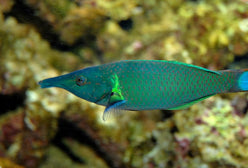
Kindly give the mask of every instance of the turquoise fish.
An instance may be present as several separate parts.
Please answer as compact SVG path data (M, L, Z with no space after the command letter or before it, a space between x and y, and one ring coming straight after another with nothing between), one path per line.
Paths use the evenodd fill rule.
M240 70L228 70L214 71L193 65L172 61L146 60L125 60L127 61L122 61L90 67L72 72L67 74L56 77L46 79L39 82L41 88L56 87L62 88L85 100L101 105L106 106L103 116L104 121L107 114L112 111L127 110L136 110L134 111L145 110L164 109L173 110L184 109L195 103L207 98L215 94L231 92L248 91L248 69Z

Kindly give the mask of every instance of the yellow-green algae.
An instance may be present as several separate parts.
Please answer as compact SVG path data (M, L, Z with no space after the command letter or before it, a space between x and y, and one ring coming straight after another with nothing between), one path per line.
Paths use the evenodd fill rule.
M25 168L23 167L18 165L12 162L8 159L4 158L0 158L0 164L1 168Z
M71 139L68 139L66 143L71 144L72 151L73 151L85 161L85 164L76 163L69 159L67 155L63 153L57 148L53 146L52 146L46 151L47 159L41 164L40 168L54 168L54 165L56 165L56 167L63 168L73 167L74 168L84 168L93 167L106 168L108 167L93 151L88 147L80 144ZM62 159L63 161L63 162L61 161Z
M86 160L86 164L75 163L59 149L50 144L50 140L54 137L58 129L57 124L59 116L63 116L74 123L100 144L101 150L105 151L112 156L112 161L123 162L114 164L124 167L187 167L197 168L234 167L247 168L247 115L237 115L234 108L229 101L235 98L232 94L213 97L193 106L189 109L177 112L171 117L165 120L162 113L168 113L168 111L127 112L118 117L106 122L101 121L103 108L87 102L61 90L53 88L54 89L41 90L36 83L43 78L55 76L81 68L105 62L123 59L157 59L176 60L203 66L213 69L221 69L233 61L235 55L241 56L247 52L248 36L247 20L248 12L248 5L242 1L228 1L224 0L191 2L182 0L172 1L142 1L138 0L124 1L91 0L86 2L82 0L72 1L67 0L55 1L25 0L25 4L35 10L36 14L50 24L63 42L72 45L82 38L92 35L96 38L87 38L87 44L78 50L77 56L69 52L56 51L31 27L32 23L21 24L13 17L4 18L2 12L10 11L15 1L7 1L7 5L1 8L0 23L0 73L1 77L0 84L1 95L10 95L17 92L25 92L25 101L24 105L1 116L0 121L0 126L6 128L0 130L0 140L5 143L0 145L0 154L26 167L37 167L40 163L41 167L91 167L95 166L108 167L106 161L96 153L95 149L67 138L62 139L66 145L76 154ZM128 19L133 20L133 27L126 32L117 22ZM101 60L95 54L95 49L101 50ZM247 94L238 93L234 95L243 95L246 102ZM16 132L9 134L9 127ZM62 160L60 165L56 159ZM17 126L13 123L22 123ZM44 156L49 157L44 160ZM59 157L54 159L54 155Z
M247 116L241 117L234 114L234 111L228 100L223 100L218 96L215 98L211 98L201 103L190 108L190 110L185 110L175 113L174 117L166 121L157 123L157 126L147 138L139 143L132 147L132 153L127 150L126 155L134 167L150 167L147 165L152 165L156 167L191 167L195 168L200 167L206 167L210 168L219 167L240 167L244 168L247 167L247 152L248 148L247 139L247 135L248 123ZM176 127L177 129L173 131Z
M69 0L55 0L57 1L49 0L42 1L38 0L25 0L26 4L30 5L30 7L37 9L39 16L50 24L55 32L59 34L62 41L71 45L75 43L82 38L88 39L89 41L91 36L101 31L104 25L104 21L106 20L106 16L104 14L103 10L93 4L89 2L85 2L82 7L78 7L76 4ZM94 1L91 2L94 3Z
M9 157L16 162L29 167L36 167L40 160L44 155L44 151L49 145L48 143L57 131L57 118L60 112L64 110L74 102L80 102L80 111L84 109L89 109L91 111L97 108L96 105L90 105L83 101L75 97L64 92L60 93L58 89L52 90L48 90L44 92L40 90L37 84L38 81L46 76L54 76L59 75L58 70L69 70L80 66L78 58L69 53L61 53L50 49L48 43L42 40L35 30L25 25L18 24L16 20L10 17L4 21L2 15L0 15L0 25L1 48L0 52L1 58L1 83L0 87L2 95L11 95L12 93L25 91L26 98L24 106L9 112L7 116L2 116L0 120L2 128L7 128L5 129L1 129L0 134L3 142L11 143L0 147L5 157ZM10 125L17 123L17 119L22 126L16 128ZM15 131L13 136L10 131ZM57 67L57 71L52 67ZM61 62L58 66L55 62L57 63ZM11 135L11 142L9 139Z
M133 0L127 2L123 0L111 1L103 0L77 1L78 6L74 3L67 0L61 0L58 6L50 7L51 2L48 0L34 3L33 0L26 0L27 4L31 4L31 7L37 8L41 17L49 22L59 34L61 39L71 45L82 38L86 38L88 44L92 42L92 38L87 38L90 34L96 35L97 47L104 52L104 59L107 63L112 60L127 59L170 59L192 63L213 68L222 68L233 60L233 54L243 55L246 51L246 46L248 42L247 33L248 35L246 13L247 15L247 5L242 1L225 1L221 0L213 1L202 1L192 2L184 0L171 1L145 1ZM127 32L121 29L117 22L130 19L134 22L131 30ZM67 6L66 13L62 18L56 15L56 11L60 9L62 5ZM82 48L82 56L84 52L84 48ZM104 18L110 18L108 21Z

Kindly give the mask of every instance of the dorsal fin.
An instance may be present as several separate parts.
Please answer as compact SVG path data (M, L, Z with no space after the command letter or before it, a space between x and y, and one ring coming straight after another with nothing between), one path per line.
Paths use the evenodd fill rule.
M175 61L159 60L125 60L123 61L119 61L122 62L147 62L145 61L154 62L162 62L175 64L182 65L188 67L194 68L195 69L204 71L220 75L223 74L219 71L215 71L211 70L198 66L194 65L181 62Z
M181 65L189 67L196 69L201 70L212 73L216 74L221 75L221 72L217 71L210 70L202 67L190 64L182 63L183 62L171 61L166 61L174 64L176 64Z

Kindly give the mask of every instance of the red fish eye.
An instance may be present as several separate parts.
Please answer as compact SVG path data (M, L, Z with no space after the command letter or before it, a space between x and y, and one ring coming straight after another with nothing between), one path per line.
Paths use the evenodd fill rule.
M85 78L81 76L76 78L76 83L78 86L82 86L82 85L86 84L86 78Z

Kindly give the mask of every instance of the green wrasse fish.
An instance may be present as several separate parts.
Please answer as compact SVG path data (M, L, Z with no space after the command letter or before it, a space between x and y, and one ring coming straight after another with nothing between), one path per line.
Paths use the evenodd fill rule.
M56 77L43 80L39 82L41 88L56 87L62 88L85 100L101 105L106 106L103 117L104 121L106 116L110 111L127 110L142 110L165 109L174 110L186 108L193 104L216 94L221 93L247 91L248 89L248 69L240 70L228 70L214 71L193 65L172 61L144 60L127 60L118 62L106 64L90 67L72 72L67 74Z

